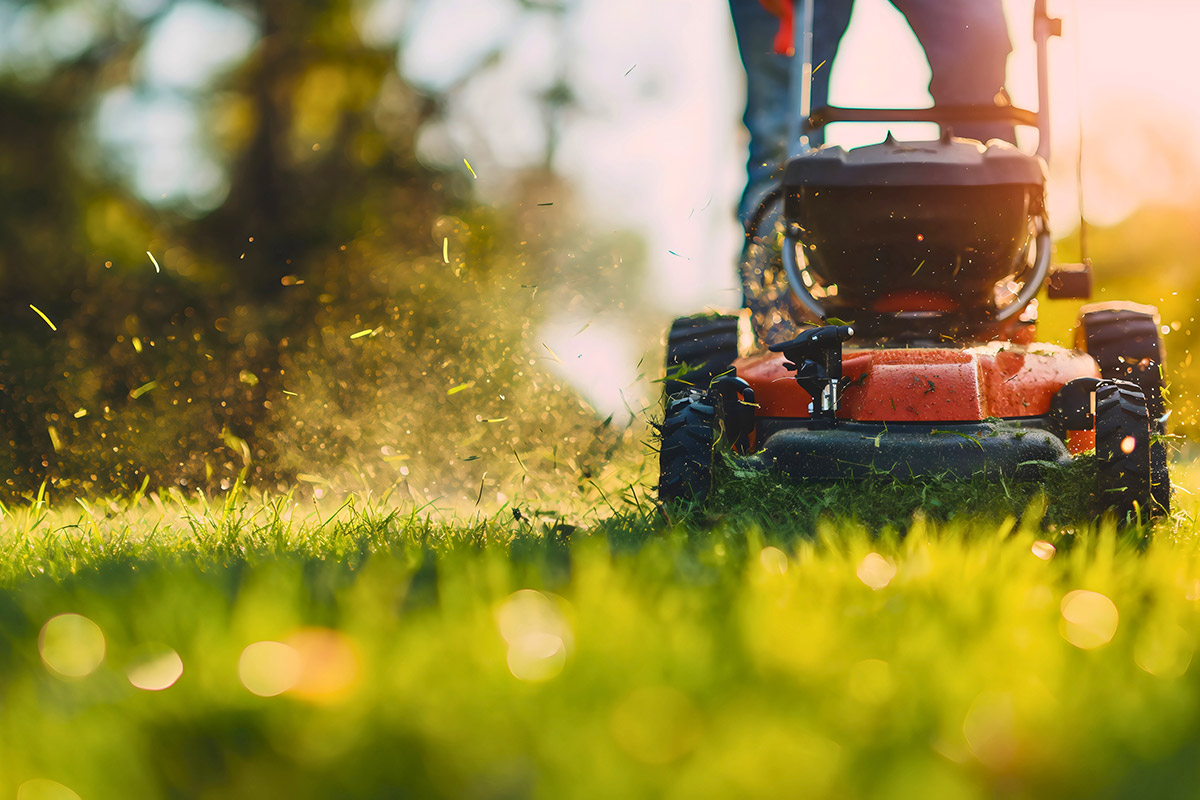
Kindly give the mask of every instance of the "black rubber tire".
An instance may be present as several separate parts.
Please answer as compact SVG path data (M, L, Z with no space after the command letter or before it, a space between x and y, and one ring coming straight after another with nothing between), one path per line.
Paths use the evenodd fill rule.
M686 372L677 379L668 379L665 383L664 392L667 399L693 388L702 391L707 390L713 377L727 371L738 356L738 317L729 315L703 315L677 318L673 323L668 336L666 356L667 376L680 372L681 365L686 365Z
M1144 396L1136 384L1126 381L1102 380L1096 390L1095 430L1098 467L1097 476L1097 512L1113 511L1119 519L1125 519L1138 508L1146 515L1154 509L1151 487L1151 426Z
M665 419L661 424L659 499L664 504L686 501L702 501L710 491L712 484L714 460L714 448L718 435L717 409L699 391L686 390L668 400Z
M1150 419L1153 440L1150 449L1151 491L1153 501L1151 511L1155 515L1169 515L1171 504L1171 488L1167 447L1163 438L1167 432L1163 418L1166 412L1163 394L1162 366L1165 362L1165 348L1158 324L1157 311L1154 307L1123 304L1084 312L1080 321L1080 340L1085 349L1098 362L1102 378L1133 382L1141 389Z
M1135 307L1133 303L1083 312L1080 321L1080 337L1085 350L1097 360L1104 377L1127 379L1133 372L1132 366L1147 358L1161 365L1164 361L1164 349L1156 318L1157 310L1150 306Z

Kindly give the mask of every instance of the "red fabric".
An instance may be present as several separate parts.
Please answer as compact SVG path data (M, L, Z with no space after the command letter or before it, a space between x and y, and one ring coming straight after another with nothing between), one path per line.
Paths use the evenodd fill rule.
M759 0L768 11L780 18L780 26L776 34L773 47L776 53L789 56L794 55L793 38L793 3L788 0Z

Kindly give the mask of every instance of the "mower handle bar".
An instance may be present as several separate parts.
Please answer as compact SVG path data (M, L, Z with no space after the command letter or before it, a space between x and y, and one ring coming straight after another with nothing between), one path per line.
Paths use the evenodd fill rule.
M965 105L944 105L921 109L852 108L829 106L815 110L808 117L806 130L811 131L836 122L932 122L944 127L949 123L962 122L996 122L1035 127L1039 124L1038 113L1012 106Z
M1048 16L1046 0L1035 0L1033 12L1033 31L1035 43L1038 80L1038 112L1033 112L1009 106L947 106L922 109L871 109L827 107L814 112L811 106L813 63L813 37L815 0L795 0L793 30L792 85L793 101L790 119L790 156L800 155L811 150L808 133L834 122L898 122L919 121L934 122L942 126L947 122L964 120L1007 122L1035 127L1039 130L1037 155L1048 162L1050 157L1049 102L1047 63L1047 43L1050 37L1061 35L1061 20Z

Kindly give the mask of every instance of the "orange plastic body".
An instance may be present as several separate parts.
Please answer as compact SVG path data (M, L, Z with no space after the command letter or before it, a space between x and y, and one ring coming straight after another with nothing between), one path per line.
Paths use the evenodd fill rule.
M845 350L843 361L843 392L838 417L865 422L970 422L995 417L1011 419L1047 415L1054 394L1071 379L1100 376L1093 357L1046 343L1028 347L1006 342L997 342L965 349L934 348ZM793 372L785 368L782 354L765 352L736 360L736 373L754 388L757 417L807 418L812 398L797 384ZM1092 436L1071 434L1067 443L1071 452L1081 452L1093 446Z

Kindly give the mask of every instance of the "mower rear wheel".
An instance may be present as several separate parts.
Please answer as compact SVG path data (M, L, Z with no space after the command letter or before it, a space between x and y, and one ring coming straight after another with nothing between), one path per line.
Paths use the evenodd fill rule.
M714 463L714 447L718 437L717 409L700 391L686 390L668 399L665 418L661 428L659 499L664 504L680 501L702 501L711 489Z
M1163 438L1166 434L1162 366L1165 362L1165 349L1154 307L1131 304L1116 304L1087 311L1081 316L1079 334L1087 352L1098 362L1102 378L1133 382L1142 390L1150 419L1152 438L1150 446L1152 513L1165 515L1170 513L1171 493L1167 446Z
M1151 306L1122 303L1099 307L1093 306L1081 315L1079 334L1086 351L1096 359L1104 376L1128 380L1139 364L1149 360L1161 365L1164 360L1164 348L1157 321L1157 309Z
M666 357L667 378L664 395L669 399L680 393L693 388L705 391L714 377L726 371L738 356L738 317L729 315L704 315L677 318L672 325L668 337Z
M1113 511L1120 520L1135 512L1135 507L1149 514L1153 509L1150 447L1151 443L1151 426L1145 398L1138 386L1132 382L1103 379L1096 388L1095 425L1098 467L1097 480L1097 503L1099 512Z

